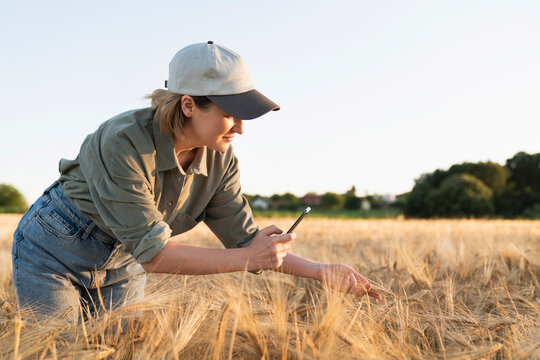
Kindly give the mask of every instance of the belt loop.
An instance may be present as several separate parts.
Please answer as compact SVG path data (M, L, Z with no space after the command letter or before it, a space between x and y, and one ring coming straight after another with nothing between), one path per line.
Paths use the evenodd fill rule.
M46 194L50 192L50 190L58 184L59 184L59 182L57 179L56 181L44 190L43 194Z
M88 226L85 231L81 237L81 238L85 240L89 237L91 233L94 229L96 226L97 225L93 222L91 222Z

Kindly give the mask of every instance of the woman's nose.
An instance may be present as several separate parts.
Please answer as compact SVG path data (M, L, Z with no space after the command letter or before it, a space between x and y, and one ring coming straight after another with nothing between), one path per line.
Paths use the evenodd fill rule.
M234 125L232 130L237 133L239 134L243 134L243 120L236 118L234 120Z

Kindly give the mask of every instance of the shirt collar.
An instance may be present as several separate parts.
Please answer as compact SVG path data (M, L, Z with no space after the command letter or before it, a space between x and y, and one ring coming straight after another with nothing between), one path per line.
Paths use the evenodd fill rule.
M172 136L162 133L160 127L159 120L155 115L153 121L153 126L154 138L156 147L157 155L157 167L158 171L164 171L172 169L177 166L177 162L174 150L174 144Z
M195 158L185 172L179 164L174 148L174 142L172 136L163 133L160 128L159 119L154 116L153 123L153 130L157 153L157 167L158 171L164 171L176 168L184 175L189 174L199 174L207 176L207 166L206 162L207 158L207 151L206 147L198 148Z
M197 152L192 162L188 168L185 172L188 175L193 174L198 175L198 174L202 175L207 176L207 166L206 162L207 156L207 150L206 146L201 148L197 148ZM182 173L182 168L178 165L178 166Z

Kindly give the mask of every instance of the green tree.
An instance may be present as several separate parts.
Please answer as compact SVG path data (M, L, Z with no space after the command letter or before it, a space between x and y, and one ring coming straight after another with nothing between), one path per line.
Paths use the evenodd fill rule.
M528 154L524 152L519 152L510 159L506 160L506 168L510 171L510 175L506 191L497 198L497 208L500 213L507 217L523 216L531 217L524 212L530 209L534 209L535 204L540 204L540 153L532 154Z
M380 209L384 207L385 206L385 202L383 201L382 197L376 194L374 195L369 195L365 197L369 202L371 206L371 209Z
M344 198L342 195L332 192L327 192L321 196L321 207L325 209L329 209L333 210L342 209L344 205Z
M448 216L443 214L454 214L447 208L440 208L440 202L433 200L441 198L441 191L449 191L448 184L441 190L442 184L455 175L470 175L480 182L492 192L492 198L490 202L493 206L493 212L490 205L479 213L464 212L464 214L479 216L493 213L511 218L518 216L529 217L534 217L537 209L536 204L540 204L540 153L530 154L519 152L506 162L505 166L491 162L465 163L454 165L447 170L437 170L432 173L428 173L415 180L415 184L409 195L405 205L404 214L409 217L420 217L427 218L433 216ZM465 186L464 193L470 193L473 188L481 192L482 186L471 185L474 181L454 178L451 184Z
M515 184L517 188L522 189L530 188L534 193L540 193L540 153L532 154L528 154L524 152L519 152L506 161L506 167L510 170L511 174L509 181Z
M407 205L408 200L410 195L410 192L405 192L407 193L400 194L396 196L396 201L390 206L400 209L405 209Z
M356 195L356 187L354 185L346 192L345 192L344 196L347 197L355 197Z
M430 203L433 215L443 217L457 217L484 216L493 214L494 210L493 197L493 191L479 179L472 175L464 173L462 174L455 174L448 177L441 183L440 187L430 193L427 200Z
M531 213L533 213L535 204L540 204L540 153L530 154L519 152L506 161L506 168L510 174L505 191L495 197L495 204L497 212L505 217L512 218L518 216L531 217Z
M433 211L432 204L428 201L432 193L436 190L434 174L421 174L421 177L415 180L415 184L408 197L404 210L405 216L410 217L428 218L433 216Z
M470 163L466 162L461 164L451 166L448 171L448 175L459 174L469 174L474 176L481 181L492 190L494 194L502 194L506 189L507 181L510 175L510 171L505 167L496 163L488 161L489 162Z
M25 212L28 206L26 201L24 197L14 186L6 184L0 184L0 212Z
M348 210L358 210L360 207L361 202L360 198L356 196L356 187L353 185L344 195L344 208Z
M290 210L294 211L299 209L301 205L301 200L293 194L289 192L281 195L279 194L275 194L271 196L272 206L273 208L277 208L279 210Z
M354 196L355 197L345 197L344 200L344 208L348 210L356 210L360 209L361 201L362 200L358 197Z
M522 214L523 217L529 219L540 219L540 203L536 203L536 204L529 208L525 210Z

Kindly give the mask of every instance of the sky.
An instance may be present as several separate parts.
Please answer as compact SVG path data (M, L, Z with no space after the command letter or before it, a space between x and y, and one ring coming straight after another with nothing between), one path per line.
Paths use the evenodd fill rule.
M540 153L540 1L403 1L202 1L0 1L0 80L1 161L0 182L16 186L31 204L57 177L60 158L75 159L82 141L104 121L123 111L150 106L144 96L163 85L168 76L168 64L176 52L186 45L211 40L240 54L247 64L257 89L280 105L281 110L244 123L244 134L236 137L232 145L239 160L243 192L252 194L344 192L354 185L359 193L398 194L411 190L419 175L462 162L493 161L502 164L517 152Z

